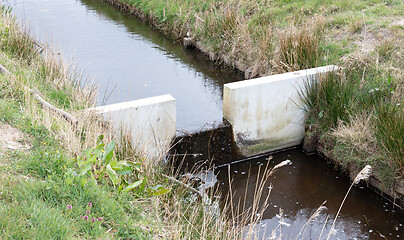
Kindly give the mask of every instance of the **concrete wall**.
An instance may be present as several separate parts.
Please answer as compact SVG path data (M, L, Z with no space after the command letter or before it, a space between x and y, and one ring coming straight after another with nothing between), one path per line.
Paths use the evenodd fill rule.
M119 135L122 133L130 134L134 147L148 156L154 158L159 158L168 151L169 145L175 136L176 132L176 106L175 99L170 95L164 95L162 96L147 98L138 100L103 106L92 109L102 114L105 120L111 122L114 130Z
M224 86L223 108L224 118L228 120L232 125L235 140L243 155L250 156L265 152L276 150L300 144L303 139L306 114L302 109L302 104L299 97L299 92L306 81L317 78L319 74L329 72L336 68L336 66L331 65L323 67L276 75L226 84Z

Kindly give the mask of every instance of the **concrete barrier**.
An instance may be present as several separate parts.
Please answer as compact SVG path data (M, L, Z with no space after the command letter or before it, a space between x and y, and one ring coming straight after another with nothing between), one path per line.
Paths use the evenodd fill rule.
M92 109L103 115L105 120L111 122L114 130L118 135L127 134L131 136L132 143L135 148L149 157L158 158L162 156L168 151L171 142L175 136L176 132L176 106L175 99L170 95L164 95L162 96L154 97L98 107Z
M319 74L330 72L338 67L331 65L322 67L275 75L232 83L224 84L223 109L224 118L230 122L232 126L235 140L243 155L247 156L251 156L265 152L276 150L297 145L302 143L305 129L304 128L306 115L302 108L303 107L299 96L299 92L307 81L317 78Z

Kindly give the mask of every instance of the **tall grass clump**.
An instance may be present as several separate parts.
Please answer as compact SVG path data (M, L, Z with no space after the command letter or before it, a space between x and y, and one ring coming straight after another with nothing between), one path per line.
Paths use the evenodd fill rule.
M309 114L309 123L315 122L325 131L336 128L340 122L349 123L352 116L374 113L377 106L382 103L390 102L395 88L400 86L394 84L391 77L386 79L386 76L381 74L377 67L368 65L367 67L352 64L330 73L321 75L318 80L309 80L301 91L300 95L306 108L305 109Z
M321 55L321 51L319 47L322 31L322 24L320 20L314 21L310 24L306 23L300 27L293 25L288 28L279 38L279 58L278 63L284 71L293 71L317 67L319 63Z
M10 52L11 53L19 58L24 59L29 62L33 59L40 50L39 45L35 43L29 35L27 31L16 31L16 22L10 17L5 17L3 22L5 26L2 28L1 35L3 40L1 46L2 51ZM8 15L11 13L3 10L2 14Z
M0 36L1 39L0 46L3 52L8 54L19 61L10 62L10 66L5 61L5 67L15 74L8 80L9 86L13 87L14 93L20 93L19 100L21 100L22 94L27 88L35 88L46 95L56 106L67 109L71 108L80 109L93 105L96 91L94 86L82 84L80 78L76 78L74 70L68 65L63 62L61 56L55 54L51 48L47 45L38 43L30 37L27 29L21 30L22 26L19 26L15 20L8 11L2 11L3 27ZM26 67L31 69L22 75L22 72L17 69ZM30 81L22 82L26 74L30 75Z
M404 108L400 105L385 104L376 108L376 123L377 129L375 134L378 141L382 149L386 154L392 163L399 171L404 172Z
M317 122L321 129L335 128L340 121L349 122L349 113L348 111L351 103L355 96L355 91L352 85L355 84L355 79L345 79L343 73L338 71L336 72L332 72L322 76L321 75L319 80L306 84L304 89L301 94L303 96L303 101L309 114L314 118L309 121Z

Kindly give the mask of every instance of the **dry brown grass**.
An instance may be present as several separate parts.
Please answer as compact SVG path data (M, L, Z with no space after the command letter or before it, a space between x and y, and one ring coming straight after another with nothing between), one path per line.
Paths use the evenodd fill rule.
M347 146L351 146L352 149L356 149L359 151L366 152L370 154L378 151L377 141L374 135L375 127L373 115L361 114L363 115L350 116L351 119L349 124L343 122L339 122L338 126L332 132L332 136L336 137L340 141L345 142Z
M362 31L364 24L364 23L363 19L359 19L357 20L353 22L351 22L350 26L349 24L349 29L352 34L358 33Z
M277 64L283 71L294 71L304 69L312 68L317 66L321 55L319 47L323 25L321 18L311 21L301 26L291 25L287 30L280 34L279 43L279 52Z

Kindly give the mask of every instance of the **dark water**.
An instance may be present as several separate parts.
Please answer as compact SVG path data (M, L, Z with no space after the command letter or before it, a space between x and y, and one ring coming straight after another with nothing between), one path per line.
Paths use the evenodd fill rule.
M337 211L350 185L349 180L341 176L331 165L327 165L325 160L316 155L308 156L299 149L274 154L270 163L271 167L285 160L291 160L292 164L281 168L272 175L264 188L263 199L269 194L269 206L263 215L263 220L259 225L259 233L262 239L268 238L274 229L277 235L282 234L282 239L294 239L299 235L298 239L318 239L324 226L322 238L331 230L331 225ZM404 238L404 215L398 208L372 191L366 188L354 187L349 194L340 214L335 227L336 233L329 239L399 239ZM239 198L242 203L246 195L246 206L250 207L254 199L254 191L259 167L264 168L268 161L266 156L246 162L230 165L230 170L232 182L232 191L234 195L234 202L237 203ZM228 192L229 186L228 165L216 170L218 181L223 192ZM328 201L324 205L329 208L304 229L304 238L299 233L308 220L324 201ZM283 208L283 216L281 220L279 212ZM248 188L247 187L248 172L250 172ZM326 222L327 215L329 220Z
M184 173L189 172L193 172L197 169L206 166L216 166L232 162L236 159L242 158L241 154L238 154L237 147L233 139L233 131L231 125L226 121L221 124L193 134L183 133L177 135L173 142L169 153L174 165Z
M56 49L60 50L65 58L79 64L79 68L84 69L86 74L98 85L99 89L97 104L101 105L133 100L166 94L170 94L177 100L177 129L184 129L188 131L198 130L206 124L218 123L222 122L222 100L223 84L244 79L241 75L234 72L228 68L220 67L207 60L206 56L195 50L186 50L174 40L164 38L162 34L134 17L123 14L114 8L98 0L9 0L1 4L8 3L13 9L18 18L26 22L30 28L32 35L42 42L48 42Z

